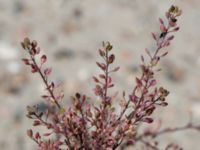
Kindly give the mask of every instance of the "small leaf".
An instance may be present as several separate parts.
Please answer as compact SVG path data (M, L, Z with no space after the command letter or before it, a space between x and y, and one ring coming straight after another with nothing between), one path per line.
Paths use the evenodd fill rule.
M94 94L97 96L101 96L103 92L103 90L100 85L96 85L96 86L93 90Z
M93 77L94 82L98 83L99 81L97 77L93 76L92 79Z
M38 69L36 65L32 64L31 65L31 72L34 73L38 71Z
M44 136L49 136L53 133L46 133L44 134L42 135Z
M166 12L165 15L168 20L170 16L170 13L168 12Z
M177 27L173 29L174 32L178 31L180 28L181 27Z
M152 118L146 117L147 118L143 118L142 121L148 123L152 123L153 121L153 119Z
M107 82L109 85L112 81L112 78L109 76L108 75Z
M105 52L103 50L99 49L99 55L103 57L105 56Z
M138 78L136 76L136 83L138 86L142 86L142 81Z
M152 81L151 79L149 86L155 86L156 84L156 80L154 78Z
M159 18L159 22L162 24L164 24L164 20L163 22L162 18Z
M51 96L46 95L42 95L41 97L45 99L47 99Z
M169 41L174 39L174 36L173 35L169 37L166 39Z
M105 75L104 74L100 74L99 77L103 79L105 79Z
M26 49L26 47L24 43L22 42L21 41L21 45L23 49Z
M40 48L38 47L34 50L36 50L36 54L39 54L40 52Z
M124 98L126 94L125 91L123 91L122 95Z
M36 120L33 122L33 126L37 126L41 124L42 123L38 120Z
M168 103L167 102L163 102L159 104L159 105L164 107L168 105Z
M36 49L34 48L32 49L30 49L29 52L32 56L34 56L38 53L36 53Z
M45 76L49 76L51 74L52 70L52 68L47 68L44 70L44 74Z
M31 139L33 137L33 133L32 129L28 129L30 130L27 130L27 134Z
M144 57L145 56L141 55L141 60L144 64Z
M97 66L99 67L103 70L107 69L106 68L106 65L103 63L96 62Z
M38 131L35 135L36 140L37 139L40 139L41 137Z
M113 69L112 72L117 72L120 68L121 67L117 67Z
M160 25L160 29L162 33L166 33L167 32L167 28L162 24Z
M30 65L29 59L23 58L22 61L23 61L25 65Z
M111 88L114 87L114 84L110 84L110 86L109 84L107 88Z
M167 55L169 53L167 52L164 53L160 56L163 57Z
M47 59L46 55L42 55L41 58L41 65L45 63Z
M157 40L155 33L151 32L153 33L151 33L154 40Z
M138 97L135 95L129 95L129 97L130 101L132 101L135 105L138 101Z

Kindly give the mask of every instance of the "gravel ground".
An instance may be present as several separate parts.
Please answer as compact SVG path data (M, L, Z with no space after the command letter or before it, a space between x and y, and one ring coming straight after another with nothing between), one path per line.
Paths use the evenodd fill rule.
M101 45L101 41L109 41L113 44L117 58L117 62L122 68L115 77L116 85L116 89L120 91L126 89L130 91L133 86L133 79L138 73L137 67L139 63L140 57L146 47L153 48L152 40L150 34L153 31L158 31L158 17L162 16L172 3L178 5L183 10L183 14L179 21L181 28L169 49L169 56L162 61L161 66L163 70L158 76L159 83L165 86L171 93L168 99L169 104L168 108L157 110L156 118L162 119L164 126L180 126L186 124L192 114L194 123L200 123L200 48L200 28L200 1L196 0L99 0L42 0L38 1L22 0L0 0L0 121L0 150L23 150L34 149L34 144L26 135L26 129L30 127L31 123L25 116L25 110L26 106L42 102L40 96L42 93L43 87L38 76L30 74L28 69L21 63L20 59L24 56L20 46L20 41L27 36L38 41L44 53L48 55L49 60L48 65L54 67L53 72L52 79L59 82L62 82L66 97L66 102L70 95L77 91L84 92L92 89L93 85L91 78L92 74L96 74L98 71L94 64L97 57L97 50ZM184 150L199 150L200 134L194 131L185 131L187 132L178 133L171 135L167 135L160 138L161 144L165 144L169 142L175 142L183 146Z

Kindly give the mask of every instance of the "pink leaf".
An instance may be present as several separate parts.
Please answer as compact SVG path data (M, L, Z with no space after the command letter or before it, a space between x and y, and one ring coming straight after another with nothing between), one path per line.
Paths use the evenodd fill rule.
M167 38L168 41L169 39L169 41L175 38L174 37L173 35Z
M159 17L159 22L162 24L164 24L163 20L160 18Z
M161 32L165 32L163 33L167 32L167 28L162 24L161 23L160 28Z
M37 139L40 139L41 137L38 131L35 135L36 140Z
M29 59L23 58L22 61L23 61L25 65L30 65Z
M48 136L52 134L53 133L47 133L43 134L43 136Z
M54 89L55 85L54 82L51 82L51 85L50 83L46 89Z
M168 103L167 102L163 102L159 104L159 105L164 107L168 105Z
M99 81L97 77L93 76L93 78L94 82L98 83Z
M144 57L145 56L141 55L141 60L144 64Z
M52 68L47 68L44 70L44 74L45 76L49 76L51 74L52 70Z
M114 84L110 84L109 86L108 84L108 88L114 87Z
M142 86L142 81L138 78L136 76L136 83L138 86Z
M157 40L155 33L151 32L153 33L151 33L154 40Z
M87 95L83 95L82 97L82 101L85 101L87 97L85 96Z
M38 69L36 65L32 64L31 67L31 72L34 73L38 71Z
M60 132L60 128L58 126L54 126L54 131L55 133L59 133Z
M120 68L121 67L117 67L112 70L113 72L117 72Z
M27 134L31 139L33 137L33 133L32 129L28 129L30 130L27 130Z
M40 48L38 46L36 49L36 54L39 54L40 52Z
M149 87L150 86L155 86L156 84L156 80L151 80L150 83Z
M101 96L103 92L101 87L99 85L95 85L97 86L93 89L95 95L97 96Z
M103 79L105 79L105 75L104 74L100 74L99 77Z
M45 63L47 59L46 55L42 55L41 58L41 64L44 64Z
M177 27L173 29L174 32L178 31L180 28L181 27Z
M167 19L170 17L170 13L168 12L166 12L165 15Z
M47 95L42 95L42 98L47 99L45 98L49 98L49 96Z
M33 126L37 126L41 124L42 123L38 120L35 120L33 124Z
M135 105L138 101L138 97L134 95L129 95L129 98Z
M169 53L167 52L164 53L160 56L163 57L167 55Z
M105 56L105 52L100 49L99 48L99 52L100 56L104 57Z
M143 118L142 121L148 123L152 123L153 121L153 119L152 118L146 117L147 118Z
M96 62L97 66L99 67L103 70L107 69L106 68L106 65L103 63Z
M112 82L112 79L109 75L107 80L108 84Z

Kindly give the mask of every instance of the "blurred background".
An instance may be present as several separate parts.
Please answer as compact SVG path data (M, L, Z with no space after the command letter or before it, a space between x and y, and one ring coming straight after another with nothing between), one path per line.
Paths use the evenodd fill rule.
M140 55L144 53L144 49L148 48L153 50L154 44L150 33L159 31L158 17L163 17L166 10L173 4L177 5L184 11L178 22L181 29L176 35L169 49L169 55L163 59L160 65L163 71L156 75L160 85L162 85L170 91L170 95L167 100L169 102L169 106L162 109L158 109L154 115L158 120L162 119L163 127L170 126L180 126L185 125L191 117L194 123L200 123L200 28L200 0L33 0L0 0L0 150L23 150L34 149L35 143L26 137L26 131L31 125L31 120L26 119L26 106L40 103L42 106L42 100L40 96L43 92L44 88L41 80L38 75L32 75L29 68L22 64L21 59L25 56L20 44L24 37L37 40L43 52L48 55L48 65L53 67L53 73L50 78L57 82L61 82L65 93L65 97L64 101L68 101L70 96L76 92L85 92L94 97L91 90L94 85L91 79L92 75L99 72L94 62L98 59L98 50L101 46L101 41L110 41L114 46L114 50L117 59L115 64L121 66L120 71L114 76L115 86L115 90L121 92L124 90L131 91L134 85L134 77L139 74L138 66L140 62ZM175 142L179 144L186 150L199 150L200 133L193 131L187 131L163 136L158 139L164 145L171 142Z

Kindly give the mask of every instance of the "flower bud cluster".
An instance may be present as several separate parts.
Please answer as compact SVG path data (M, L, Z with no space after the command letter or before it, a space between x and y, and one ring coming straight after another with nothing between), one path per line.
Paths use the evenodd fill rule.
M142 62L141 66L141 76L135 78L135 85L131 93L129 93L127 97L124 91L121 98L117 93L111 94L109 89L114 87L113 79L111 75L119 70L119 67L110 68L115 61L115 56L113 53L113 46L108 42L102 42L102 49L99 49L99 55L103 60L100 62L96 62L97 66L101 71L100 75L92 76L95 84L93 91L96 97L100 98L100 104L91 104L90 98L88 98L86 94L77 93L71 97L72 105L70 106L61 106L60 101L64 97L63 93L55 93L55 88L57 87L54 82L50 82L48 78L52 71L51 68L44 67L44 65L47 61L47 55L40 55L40 49L36 41L31 41L26 37L21 44L24 50L29 54L29 58L23 58L22 60L26 66L30 66L32 73L38 73L42 79L47 93L41 96L48 104L44 111L39 110L37 106L27 106L27 117L33 120L33 127L44 126L47 130L45 133L35 132L31 129L27 130L27 134L31 139L37 143L38 149L43 150L107 150L124 149L129 146L136 146L137 143L143 143L142 147L146 149L158 149L158 142L150 140L161 134L190 128L200 130L200 126L195 126L191 123L181 128L167 129L160 131L155 131L145 130L143 134L138 133L139 125L143 123L152 123L154 120L151 114L160 106L167 106L166 98L169 93L166 89L158 86L154 74L161 70L157 67L161 59L169 53L167 52L162 52L162 48L169 46L171 41L174 39L174 35L170 35L180 29L177 26L177 17L181 15L181 10L176 6L171 6L169 10L166 12L167 24L161 18L159 19L160 27L160 34L152 33L152 36L155 41L156 49L153 54L147 49L145 50L149 61L148 62L142 54L141 58ZM117 96L120 100L120 112L116 111L115 105ZM173 144L169 144L166 149L177 147ZM39 58L39 62L36 61L36 57Z

